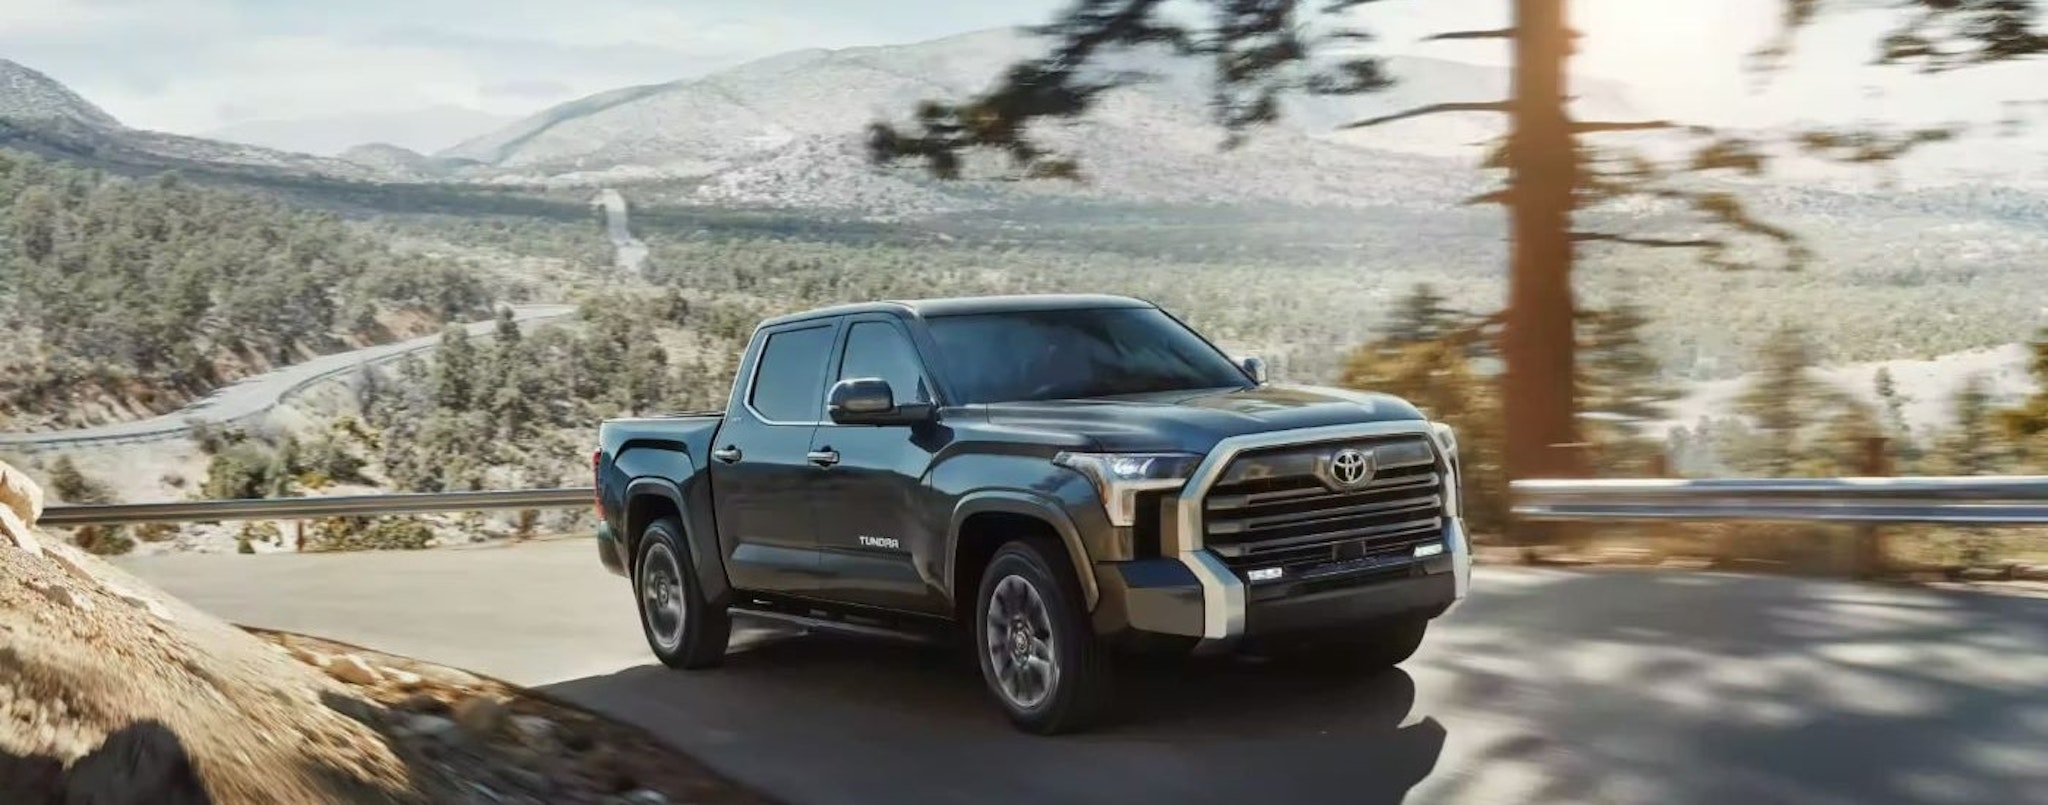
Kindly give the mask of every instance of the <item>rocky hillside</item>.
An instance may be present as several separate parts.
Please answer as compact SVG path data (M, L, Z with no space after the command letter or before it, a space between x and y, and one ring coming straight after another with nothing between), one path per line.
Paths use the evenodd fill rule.
M592 182L659 178L700 180L699 201L852 208L879 204L913 211L949 198L962 205L958 187L934 188L913 175L879 176L862 162L861 139L867 122L900 117L921 100L963 96L985 87L1005 66L1038 54L1043 42L1003 28L903 46L797 51L688 81L621 89L566 103L440 154L493 166L501 177ZM1416 181L1449 185L1472 156L1470 144L1500 131L1498 120L1457 117L1401 124L1368 132L1336 133L1335 126L1428 99L1492 97L1505 90L1506 73L1498 69L1420 58L1395 58L1389 66L1404 82L1395 92L1353 98L1296 98L1284 126L1266 132L1240 151L1217 153L1222 134L1208 119L1204 66L1155 53L1133 53L1105 69L1145 72L1156 79L1116 92L1103 107L1084 121L1046 131L1048 143L1087 157L1095 182L1079 193L1145 201L1262 200L1314 204L1373 204L1408 197ZM1588 115L1625 116L1633 113L1624 88L1590 80L1579 86L1582 110ZM1387 152L1447 158L1427 165L1428 180L1412 176L1415 166Z
M342 161L235 143L130 128L61 83L34 69L0 58L0 145L122 169L156 169L189 167L270 172L360 180L388 179L390 174Z
M306 802L483 803L664 803L674 799L723 805L751 805L762 801L639 732L466 673L288 635L256 636L212 618L61 542L41 539L32 526L41 510L41 493L17 471L0 463L0 801L12 805L72 803L147 803L161 805Z
M69 120L98 127L118 128L122 125L112 116L57 81L38 71L10 60L0 59L0 118L23 120Z

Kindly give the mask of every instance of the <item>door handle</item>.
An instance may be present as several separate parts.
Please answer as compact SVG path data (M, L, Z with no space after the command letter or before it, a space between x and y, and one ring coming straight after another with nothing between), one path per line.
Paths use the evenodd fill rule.
M729 445L713 451L712 455L716 459L724 463L731 464L739 462L743 457L743 452L736 446Z
M808 452L807 458L810 463L822 467L830 467L839 463L841 459L840 455L837 451L829 449Z

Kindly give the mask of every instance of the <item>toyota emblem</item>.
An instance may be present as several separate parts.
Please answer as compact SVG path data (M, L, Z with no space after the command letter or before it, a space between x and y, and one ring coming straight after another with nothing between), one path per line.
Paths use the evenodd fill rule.
M1374 475L1373 458L1369 452L1354 448L1346 448L1336 452L1330 460L1329 469L1332 480L1345 487L1357 487L1370 481Z

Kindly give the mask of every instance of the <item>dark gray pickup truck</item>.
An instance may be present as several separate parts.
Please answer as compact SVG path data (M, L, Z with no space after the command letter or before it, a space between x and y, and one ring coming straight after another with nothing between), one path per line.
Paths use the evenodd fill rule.
M598 554L606 567L631 579L649 646L670 667L702 668L722 661L734 615L770 618L814 628L923 639L967 639L994 697L1020 728L1044 734L1085 728L1105 707L1113 658L1124 651L1311 653L1318 663L1351 662L1362 670L1401 663L1417 649L1429 623L1467 595L1471 558L1460 516L1458 448L1452 431L1398 398L1343 390L1268 385L1260 360L1235 361L1171 315L1148 302L1109 296L1019 296L860 304L773 318L754 332L724 413L604 421L593 460L599 513Z

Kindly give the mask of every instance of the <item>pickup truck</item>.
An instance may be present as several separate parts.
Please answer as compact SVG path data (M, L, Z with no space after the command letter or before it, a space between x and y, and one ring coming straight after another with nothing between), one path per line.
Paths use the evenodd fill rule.
M1046 734L1085 729L1104 713L1114 660L1127 652L1294 654L1367 672L1407 660L1432 622L1468 594L1471 557L1460 514L1458 446L1452 430L1391 395L1269 384L1259 358L1234 359L1166 311L1145 301L1113 296L1029 295L854 304L771 318L753 332L724 412L605 420L594 456L599 560L632 583L647 644L666 666L691 670L720 664L735 616L773 619L811 629L970 644L991 695L1020 730Z

